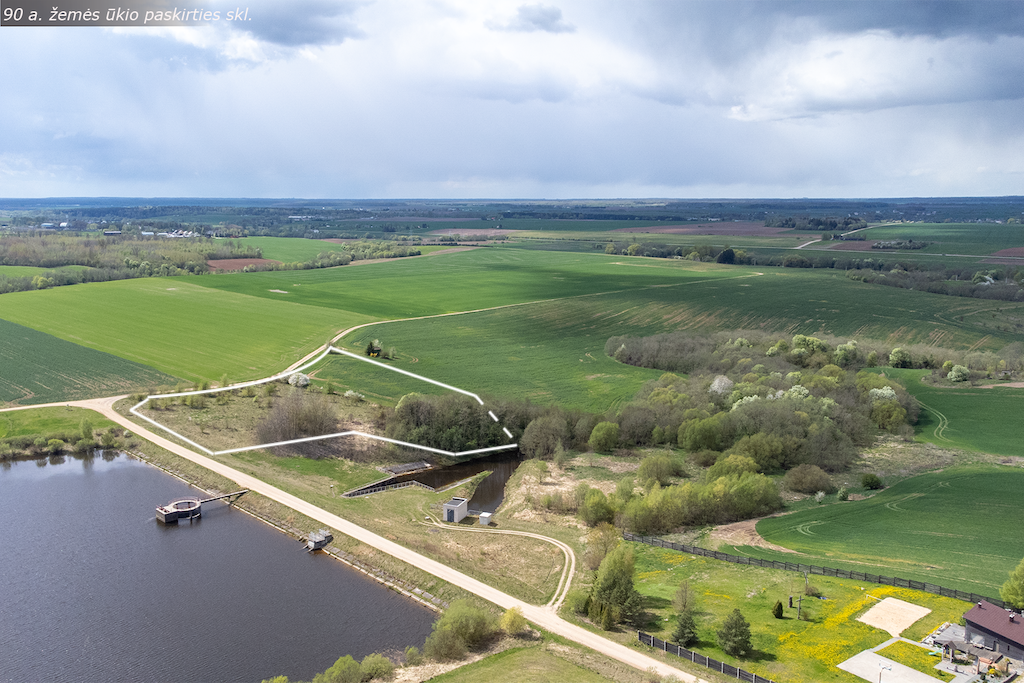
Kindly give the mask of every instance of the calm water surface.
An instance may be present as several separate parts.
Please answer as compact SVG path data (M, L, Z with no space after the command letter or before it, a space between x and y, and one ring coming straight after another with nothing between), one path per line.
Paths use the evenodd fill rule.
M360 659L371 652L422 644L436 615L329 557L305 553L301 543L220 502L204 504L201 521L163 527L154 520L154 506L198 491L156 469L126 456L63 461L22 461L0 467L0 681L256 681L280 674L307 680L346 653Z
M392 479L394 483L410 480L414 480L437 489L447 486L487 470L491 470L492 474L483 479L478 485L468 505L468 509L480 512L495 512L503 501L507 481L522 462L519 454L497 453L457 464L413 474L399 476Z

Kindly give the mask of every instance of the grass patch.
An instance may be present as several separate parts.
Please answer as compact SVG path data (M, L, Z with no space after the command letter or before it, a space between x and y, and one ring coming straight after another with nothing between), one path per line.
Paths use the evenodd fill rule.
M145 365L130 361L113 354L100 352L5 320L0 320L0 403L33 404L77 400L107 395L114 395L173 382L174 378ZM4 299L6 316L8 298L17 294L6 294Z
M612 680L563 659L547 648L539 647L510 649L457 669L432 679L438 683L476 683L480 681L503 681L507 683L546 683L552 681L571 683L601 683Z
M0 439L28 435L45 435L58 432L78 431L83 419L88 419L95 430L102 430L116 425L113 422L88 409L72 407L48 407L32 409L0 412Z
M861 680L835 666L861 651L888 641L889 634L855 620L883 597L893 597L930 608L932 612L905 632L906 637L918 639L946 621L955 621L970 606L960 601L908 590L817 576L810 579L826 600L804 597L799 621L796 608L787 607L790 594L795 599L804 592L804 578L799 573L735 565L635 543L637 588L645 597L651 618L645 630L670 642L677 615L671 602L680 585L687 582L696 599L699 642L690 649L775 680L799 682L843 681L851 683ZM740 661L718 649L716 631L728 614L737 607L751 624L753 655ZM775 619L771 610L776 601L784 602L784 619Z
M813 507L787 515L760 520L756 531L768 541L801 552L800 556L747 546L721 550L767 559L805 563L919 580L993 597L1024 552L1024 527L1006 524L1006 520L1020 517L1024 504L1017 493L1024 484L1024 472L1019 468L977 465L922 474L900 482L867 499ZM965 522L963 511L970 510L970 522ZM891 532L900 529L898 537Z
M939 671L934 668L939 662L939 655L928 649L916 646L902 641L898 641L877 652L879 655L937 679L945 681L951 681L956 677L952 674L944 671Z

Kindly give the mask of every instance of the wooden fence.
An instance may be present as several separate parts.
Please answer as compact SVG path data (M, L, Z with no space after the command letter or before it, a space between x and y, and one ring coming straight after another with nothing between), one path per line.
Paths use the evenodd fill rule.
M949 588L935 584L895 577L796 563L775 561L735 555L667 541L654 537L639 536L624 531L623 536L625 540L637 542L729 562L839 578L850 579L917 590L974 603L984 600L1001 608L1009 607L1002 600Z
M649 634L638 631L639 642L687 660L732 678L753 683L776 683L771 680L738 668L723 662L705 656L677 645L668 643Z

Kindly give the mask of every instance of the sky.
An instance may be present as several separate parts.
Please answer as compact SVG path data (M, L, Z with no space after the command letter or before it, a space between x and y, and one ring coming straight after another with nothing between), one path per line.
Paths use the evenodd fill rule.
M248 8L248 21L183 27L0 27L0 197L88 196L506 199L995 196L1024 194L1024 1L919 2L915 0L743 1L553 0L541 3L495 0L235 0L237 6L202 0L207 8L226 12Z

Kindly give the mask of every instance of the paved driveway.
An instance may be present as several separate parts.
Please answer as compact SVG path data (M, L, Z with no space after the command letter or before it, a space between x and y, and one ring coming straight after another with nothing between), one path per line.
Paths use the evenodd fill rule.
M880 679L884 683L936 683L936 678L920 672L888 659L870 651L864 651L839 664L838 667L872 683L877 683ZM891 667L891 669L883 669L883 667Z

